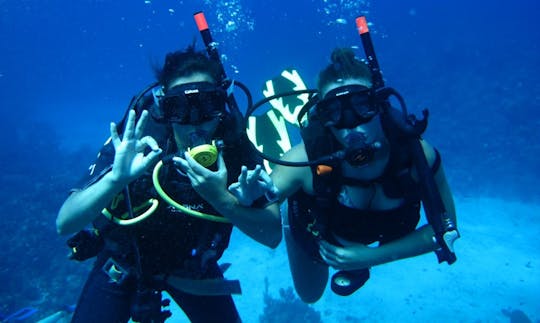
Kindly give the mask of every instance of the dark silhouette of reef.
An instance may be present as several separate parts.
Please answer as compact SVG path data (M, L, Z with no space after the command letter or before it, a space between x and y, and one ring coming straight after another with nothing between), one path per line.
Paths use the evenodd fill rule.
M277 323L304 322L317 323L322 321L320 313L296 297L292 288L290 286L286 289L281 288L279 291L279 298L274 298L269 294L268 287L269 283L267 278L265 278L264 305L265 303L263 314L259 317L260 323Z
M61 149L60 141L53 127L42 123L23 124L18 120L8 121L1 131L4 138L10 138L9 143L4 146L0 163L0 202L3 213L1 221L4 232L0 236L0 280L2 284L0 291L0 315L6 315L25 307L31 307L38 311L31 319L42 317L73 304L76 300L92 261L82 264L67 260L68 249L65 243L66 237L57 236L55 225L55 219L59 207L68 194L69 189L80 177L85 168L85 164L92 160L94 152L84 148L74 152L65 151Z

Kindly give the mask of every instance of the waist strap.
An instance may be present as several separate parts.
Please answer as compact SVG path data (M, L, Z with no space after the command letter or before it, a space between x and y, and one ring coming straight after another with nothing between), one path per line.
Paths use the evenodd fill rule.
M172 275L166 276L162 275L158 275L153 277L180 291L195 295L209 295L213 296L222 295L241 294L241 288L239 280L227 280L222 278L212 279L190 279Z

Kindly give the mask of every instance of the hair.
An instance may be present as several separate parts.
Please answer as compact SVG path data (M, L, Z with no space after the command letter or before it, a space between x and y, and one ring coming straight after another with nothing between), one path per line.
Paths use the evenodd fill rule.
M200 73L207 74L212 77L215 82L220 82L222 77L221 68L219 63L209 58L204 52L195 50L195 44L193 43L186 48L185 50L172 52L166 55L165 62L162 68L154 68L155 75L160 84L167 88L170 83L177 78L191 75L195 73Z
M372 74L367 64L355 57L354 51L350 48L335 48L331 55L331 63L326 67L320 71L317 84L318 90L320 91L328 84L336 81L340 79L349 79L353 78L358 79L367 79L372 81Z

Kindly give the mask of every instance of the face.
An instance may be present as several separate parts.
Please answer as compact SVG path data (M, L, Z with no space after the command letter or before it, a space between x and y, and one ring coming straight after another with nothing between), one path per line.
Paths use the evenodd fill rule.
M329 120L326 124L335 137L338 142L345 147L357 147L363 144L378 144L378 148L375 153L375 159L381 156L387 147L387 141L384 135L377 108L369 104L368 97L368 88L372 85L369 81L362 79L347 79L336 82L333 82L325 86L322 90L322 97L329 100L332 104L321 105L321 109L325 110L326 116L334 112L334 115L326 118ZM332 99L335 95L335 100Z
M179 150L186 150L187 148L210 142L221 120L221 114L213 112L210 116L206 115L196 123L184 122L184 118L177 118L179 122L172 121L171 124L174 132L174 136ZM194 73L192 75L175 79L169 86L165 94L166 97L169 93L174 93L175 89L180 88L189 84L202 82L215 83L215 81L209 75L202 73ZM191 109L200 109L200 106L192 106ZM189 114L193 114L193 110L189 110Z

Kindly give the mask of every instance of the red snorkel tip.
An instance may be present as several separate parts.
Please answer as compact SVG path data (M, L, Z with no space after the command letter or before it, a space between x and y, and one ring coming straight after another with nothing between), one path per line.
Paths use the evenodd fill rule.
M359 16L361 17L357 17L355 21L356 21L357 30L359 34L360 35L361 35L370 31L369 30L367 22L365 16Z
M203 12L199 12L194 14L194 18L198 29L200 31L208 30L209 29L208 24L205 17Z

